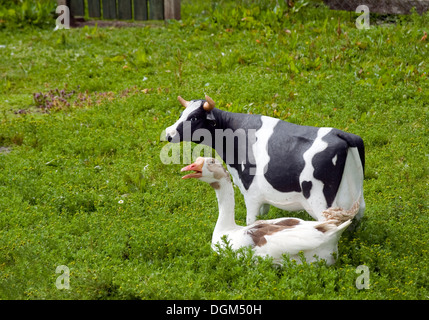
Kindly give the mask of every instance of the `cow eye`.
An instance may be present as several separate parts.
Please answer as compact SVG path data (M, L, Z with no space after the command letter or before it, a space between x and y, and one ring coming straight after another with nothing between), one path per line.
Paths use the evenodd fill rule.
M196 121L199 119L196 117L192 117L190 120L191 122Z

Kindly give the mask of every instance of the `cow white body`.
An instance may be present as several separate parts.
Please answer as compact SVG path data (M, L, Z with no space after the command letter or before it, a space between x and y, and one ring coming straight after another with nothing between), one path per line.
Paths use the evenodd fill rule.
M227 164L227 167L233 178L234 183L237 185L244 197L247 210L247 224L251 224L255 221L258 214L263 213L268 209L264 204L268 204L284 210L291 211L305 210L315 219L319 221L326 220L322 213L327 208L327 204L322 192L323 186L322 182L313 177L313 173L314 169L311 162L315 154L324 150L328 145L320 139L329 132L333 128L320 128L318 132L318 137L310 148L304 154L305 167L300 176L300 182L305 181L312 181L313 187L310 197L306 199L301 192L280 192L272 187L272 186L264 177L264 169L271 159L266 151L269 139L273 133L273 129L277 122L281 120L270 117L262 116L263 127L256 132L257 141L253 146L252 150L256 163L256 172L255 179L247 191L238 175L237 170ZM348 149L344 172L337 195L331 207L338 207L348 209L357 201L359 200L360 208L356 218L360 219L363 214L365 208L365 204L363 196L363 170L358 151L356 147ZM336 162L335 157L331 161Z

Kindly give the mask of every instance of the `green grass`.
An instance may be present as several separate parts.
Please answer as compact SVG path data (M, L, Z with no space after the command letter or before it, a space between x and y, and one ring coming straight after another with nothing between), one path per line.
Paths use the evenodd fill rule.
M411 15L385 25L372 25L371 30L358 30L354 24L354 16L310 4L296 12L286 9L276 19L273 7L263 8L263 2L237 5L233 13L228 1L221 6L183 1L183 21L151 24L141 28L88 28L54 31L50 29L2 29L0 33L0 86L0 215L0 299L429 299L428 267L429 263L428 166L429 41L420 41L427 28L428 16ZM360 135L366 143L366 167L364 187L367 210L357 231L342 236L337 264L328 268L324 263L297 265L291 262L282 268L273 267L268 260L252 261L249 253L239 256L228 250L219 256L210 249L211 236L217 217L216 195L209 186L197 181L181 181L180 165L164 165L158 156L166 143L160 140L162 131L176 120L182 109L176 98L180 93L186 100L210 95L221 109L262 114L305 125L336 127ZM56 289L56 266L65 265L70 268L70 290ZM370 288L360 290L355 287L358 265L369 267ZM245 207L241 194L236 190L236 218L238 223L245 224ZM284 212L272 207L266 219L284 216ZM44 94L47 100L35 102L34 93ZM309 218L301 212L287 215Z

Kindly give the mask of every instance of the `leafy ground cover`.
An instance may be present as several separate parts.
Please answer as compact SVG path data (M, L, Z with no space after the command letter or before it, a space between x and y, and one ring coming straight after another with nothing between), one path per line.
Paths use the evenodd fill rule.
M429 299L428 269L429 225L427 192L429 155L428 144L428 50L429 42L424 37L429 15L400 17L384 24L373 24L369 30L357 30L354 15L329 10L318 3L300 1L292 8L266 1L212 2L183 1L183 21L147 24L137 28L109 28L89 27L67 30L20 28L5 28L0 31L0 261L0 299ZM164 165L159 156L167 142L160 141L163 129L175 121L182 109L176 98L179 94L188 99L211 95L220 109L268 115L299 124L336 127L362 136L366 144L366 167L364 188L367 210L358 229L341 237L337 264L329 268L323 263L297 265L291 261L281 268L272 266L269 260L254 262L248 252L239 256L227 249L221 256L210 249L211 234L217 218L216 197L210 187L197 181L181 181L180 164ZM70 269L70 290L58 290L56 268L63 265ZM369 289L358 289L356 268L363 265L369 269ZM245 207L241 195L236 188L236 218L238 223L245 224ZM272 207L266 218L277 218L286 214ZM286 215L310 218L304 212Z

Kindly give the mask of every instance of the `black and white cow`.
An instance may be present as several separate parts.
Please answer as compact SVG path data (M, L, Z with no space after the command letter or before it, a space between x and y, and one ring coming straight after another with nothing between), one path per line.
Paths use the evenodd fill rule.
M321 221L325 219L322 212L331 207L338 207L348 209L358 200L360 208L356 218L360 220L365 208L363 193L364 163L364 142L359 136L333 128L304 126L294 124L266 116L228 112L214 108L215 103L207 95L204 100L187 101L180 97L178 99L185 108L180 117L174 124L166 129L166 139L170 142L191 141L207 145L214 148L227 165L235 183L243 194L247 209L247 223L253 223L259 213L267 212L270 204L288 211L305 210L315 219Z

